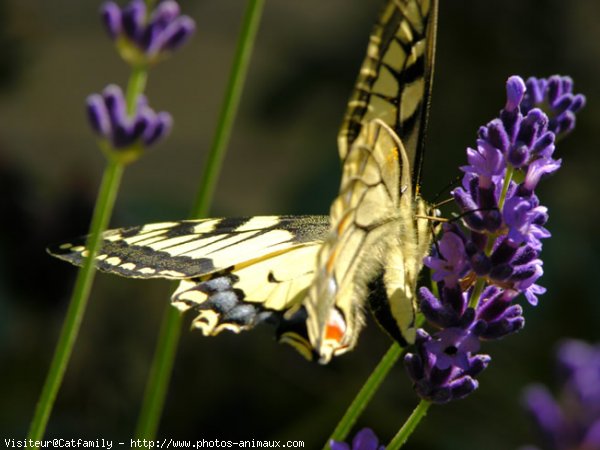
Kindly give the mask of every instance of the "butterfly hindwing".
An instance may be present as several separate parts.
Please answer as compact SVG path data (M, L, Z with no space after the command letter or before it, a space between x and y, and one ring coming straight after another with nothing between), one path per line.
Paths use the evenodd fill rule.
M322 242L314 241L294 245L285 250L250 260L244 264L230 267L206 276L183 280L172 297L173 304L181 310L195 309L199 314L192 323L193 327L199 329L206 335L214 335L225 329L236 332L251 328L257 323L268 318L272 312L281 312L286 314L288 310L296 310L301 307L306 291L314 276L314 260Z

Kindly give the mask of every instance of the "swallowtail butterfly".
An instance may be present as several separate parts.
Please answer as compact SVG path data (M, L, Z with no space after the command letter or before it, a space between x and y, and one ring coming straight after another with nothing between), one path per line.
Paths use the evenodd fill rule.
M425 205L417 195L423 152L423 141L432 75L436 28L437 0L387 0L370 38L367 51L338 136L338 146L343 170L339 195L334 199L329 216L267 216L175 221L105 231L96 263L99 270L133 278L162 278L180 280L179 286L172 296L172 304L183 311L193 309L198 314L191 324L207 335L214 335L224 330L239 332L266 321L276 323L278 340L291 344L305 356L324 362L354 348L364 321L364 310L369 309L383 328L404 346L414 340L415 289L423 258L428 251L430 243L427 221L418 217L425 214ZM87 255L85 237L49 248L50 254L80 266Z

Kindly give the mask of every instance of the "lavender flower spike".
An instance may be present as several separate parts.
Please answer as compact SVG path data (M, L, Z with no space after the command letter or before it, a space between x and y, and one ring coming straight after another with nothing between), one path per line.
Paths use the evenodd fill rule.
M122 58L134 66L144 66L158 62L186 43L195 32L195 23L190 17L180 14L179 4L174 0L165 0L159 3L153 11L147 11L145 0L133 0L121 9L116 3L109 1L103 4L100 11L103 23L109 35L116 43Z
M476 148L467 148L468 165L461 167L464 174L461 186L452 192L463 219L464 229L456 223L446 225L432 255L424 258L424 264L433 271L432 280L437 283L437 294L424 287L418 291L420 312L437 331L431 335L418 329L415 352L405 355L405 365L417 393L423 398L436 403L443 403L466 396L479 386L475 376L486 368L490 360L490 356L477 354L481 341L502 338L524 328L523 308L514 301L522 293L531 305L538 304L538 296L546 291L536 283L543 273L541 256L542 240L551 236L545 227L549 212L540 202L534 191L543 177L557 171L562 162L553 158L556 133L569 132L574 124L574 115L585 103L584 96L572 92L572 80L565 77L551 77L547 80L529 79L527 83L515 75L506 81L506 102L498 117L479 129ZM543 112L541 103L549 103L552 120ZM597 430L600 435L600 421Z
M163 138L169 133L172 126L172 119L169 113L163 112L156 113L153 109L148 106L145 97L141 96L138 100L136 109L131 116L127 114L125 98L121 89L115 85L108 85L101 94L93 94L89 96L86 103L88 118L92 128L96 133L107 145L103 147L113 154L130 155L137 154L145 147L149 147Z
M385 450L384 446L379 444L379 440L373 431L369 428L364 428L358 432L353 439L352 446L346 443L332 440L330 442L331 450Z

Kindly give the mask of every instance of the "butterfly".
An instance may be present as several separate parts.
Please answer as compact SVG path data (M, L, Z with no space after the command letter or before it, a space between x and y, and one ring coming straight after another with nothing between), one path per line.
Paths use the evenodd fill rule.
M226 329L237 333L263 322L274 323L278 340L291 345L307 358L325 363L355 347L368 308L387 333L403 345L415 341L415 293L418 275L430 246L429 227L424 218L428 208L418 195L435 47L437 0L388 0L375 25L338 137L342 174L339 194L333 201L329 216L266 216L175 221L109 230L104 233L95 264L99 270L133 278L164 278L181 281L171 299L173 305L183 311L194 310L197 314L191 325L207 335L215 335ZM80 266L89 253L85 246L85 237L48 248L51 255Z

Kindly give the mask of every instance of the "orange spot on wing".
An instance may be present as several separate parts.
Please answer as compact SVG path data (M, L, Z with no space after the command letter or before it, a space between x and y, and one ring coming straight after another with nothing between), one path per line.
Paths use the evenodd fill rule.
M325 340L332 340L339 343L342 339L344 335L344 331L338 324L329 322L327 325L325 331Z

